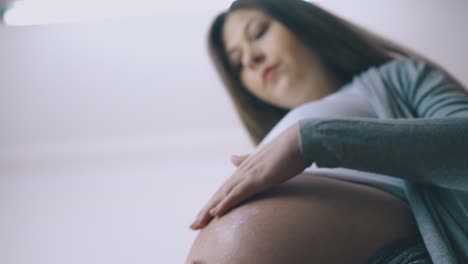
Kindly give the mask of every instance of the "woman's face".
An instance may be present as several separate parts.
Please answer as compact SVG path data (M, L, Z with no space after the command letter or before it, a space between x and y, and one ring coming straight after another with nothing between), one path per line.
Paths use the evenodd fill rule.
M317 55L282 24L264 13L253 9L240 9L227 14L222 34L227 55L231 64L237 69L242 82L252 94L264 101L283 108L290 109L307 102L319 99L336 91L338 87L329 73L323 67Z

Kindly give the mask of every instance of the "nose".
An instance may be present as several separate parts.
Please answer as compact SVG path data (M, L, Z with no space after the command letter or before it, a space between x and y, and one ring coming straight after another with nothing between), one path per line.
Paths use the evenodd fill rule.
M256 66L261 63L265 60L265 56L262 52L251 49L245 57L244 65L249 68L251 69L255 69Z

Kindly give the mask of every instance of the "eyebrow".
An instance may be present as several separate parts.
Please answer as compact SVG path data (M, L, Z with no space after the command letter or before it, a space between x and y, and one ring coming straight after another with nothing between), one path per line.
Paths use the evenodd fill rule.
M253 17L251 18L250 18L248 22L247 22L245 27L244 28L243 33L246 38L247 38L247 35L248 29L252 23L252 21L256 19L257 18ZM228 54L229 57L231 53L236 49L238 48L233 48L229 50L227 54Z

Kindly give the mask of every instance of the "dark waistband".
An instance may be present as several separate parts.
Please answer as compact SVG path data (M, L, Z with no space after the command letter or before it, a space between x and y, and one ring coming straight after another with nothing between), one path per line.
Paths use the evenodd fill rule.
M381 248L370 258L367 264L431 264L433 263L427 250L420 233L417 232L406 237L392 241Z

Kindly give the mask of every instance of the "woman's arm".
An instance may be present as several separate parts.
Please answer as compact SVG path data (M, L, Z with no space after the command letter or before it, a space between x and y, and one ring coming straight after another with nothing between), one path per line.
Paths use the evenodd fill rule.
M341 167L373 172L401 178L421 183L432 184L448 188L462 190L468 190L468 117L452 117L448 118L387 119L378 120L366 118L326 119L304 119L299 122L301 146L301 154L308 165L314 162L320 167Z
M399 59L370 70L357 77L355 85L364 90L380 119L353 118L339 119L308 119L300 121L301 152L307 164L314 162L323 167L343 167L390 175L421 183L432 184L442 187L468 191L468 94L445 74L421 61L410 59Z

